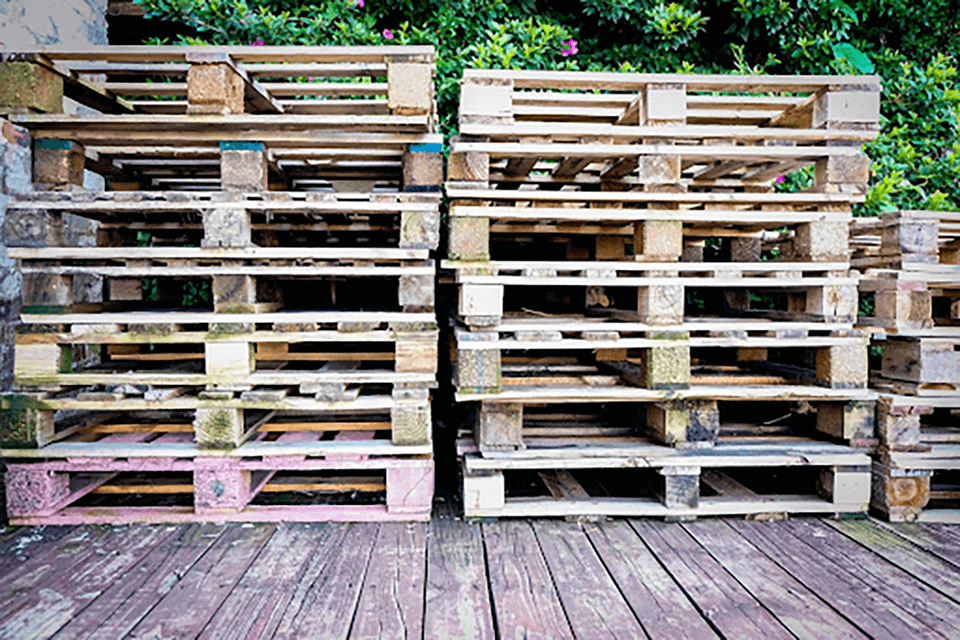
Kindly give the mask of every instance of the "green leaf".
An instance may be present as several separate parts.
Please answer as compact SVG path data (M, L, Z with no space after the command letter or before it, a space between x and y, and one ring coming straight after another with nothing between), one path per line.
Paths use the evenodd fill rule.
M862 73L874 73L875 67L873 63L868 56L849 43L839 43L832 46L832 49L836 57L845 59L851 63L856 69Z

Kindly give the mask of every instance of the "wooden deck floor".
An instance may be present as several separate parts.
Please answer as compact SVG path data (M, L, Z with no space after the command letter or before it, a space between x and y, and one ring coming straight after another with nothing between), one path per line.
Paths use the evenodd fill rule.
M298 524L264 525L92 526L3 529L0 538L0 638L332 638L717 637L749 638L960 637L960 527L933 525L890 526L871 520L795 519L779 522L710 519L682 524L635 520L580 525L557 521L502 521L479 525L440 516L428 524Z

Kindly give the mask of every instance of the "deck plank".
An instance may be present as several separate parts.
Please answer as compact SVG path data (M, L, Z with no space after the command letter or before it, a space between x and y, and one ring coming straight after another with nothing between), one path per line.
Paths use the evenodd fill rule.
M670 575L625 521L616 520L587 529L587 534L601 559L648 635L652 638L714 638L718 637Z
M270 637L277 628L300 580L308 569L308 560L316 547L329 537L329 524L314 524L289 523L280 525L236 586L201 633L199 638L254 638Z
M679 524L639 520L630 520L631 525L672 576L689 596L707 621L725 637L748 637L793 639L793 635L711 555L685 530Z
M495 635L488 585L481 528L477 525L454 519L451 513L445 513L431 520L427 552L427 567L424 624L424 638L459 638L475 640L492 640Z
M426 568L426 542L428 525L424 523L383 523L380 528L363 585L354 621L350 633L350 638L394 637L421 637L424 611L424 588Z
M168 538L158 545L119 580L114 583L58 632L55 638L71 638L110 639L123 637L182 579L199 559L226 531L226 526L210 524L188 524L180 527Z
M941 638L941 634L916 619L910 612L888 597L882 588L877 588L861 578L860 572L851 570L821 555L803 539L796 537L781 522L761 523L731 520L728 524L753 545L863 631L873 637L895 640L899 638Z
M234 525L227 528L225 532L191 569L130 632L127 637L134 638L155 638L194 637L207 623L235 586L275 530L275 526L246 527Z
M579 524L553 520L538 520L532 524L545 559L556 584L558 593L575 635L579 637L602 638L646 637L645 632L596 553Z
M43 580L31 581L37 572L23 576L17 584L27 583L29 589L4 602L4 613L0 619L0 638L47 638L70 621L72 617L81 611L152 549L173 533L173 527L153 527L142 530L138 527L125 527L89 545L88 552L77 556L83 559L65 571L57 559L47 565L51 569L44 573Z
M490 584L498 633L501 638L525 638L530 640L552 638L572 638L573 634L536 538L529 522L506 520L483 525L483 536L487 556Z
M685 524L684 528L743 585L792 632L799 638L865 638L864 634L827 605L814 593L763 554L745 539L734 531L722 520L703 520Z
M363 524L334 524L331 538L316 548L310 564L295 592L274 637L278 639L321 638L328 639L347 638L380 524L367 523Z
M17 567L26 566L30 562L40 562L43 557L47 557L54 551L56 542L72 534L78 527L68 526L40 526L36 527L12 527L0 544L0 574L8 578Z
M799 536L807 540L821 553L838 563L849 567L912 613L917 619L938 630L948 630L951 636L960 638L960 621L956 587L960 579L960 573L947 563L889 532L863 521L850 521L837 523L807 522L790 522L791 529Z
M957 527L949 525L942 525L899 523L891 524L875 521L876 526L881 527L911 542L926 551L935 555L960 569L960 537L954 535L953 529L960 531Z

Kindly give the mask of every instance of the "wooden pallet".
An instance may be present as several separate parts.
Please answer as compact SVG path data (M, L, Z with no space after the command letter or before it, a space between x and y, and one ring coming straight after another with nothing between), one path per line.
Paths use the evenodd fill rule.
M622 320L666 327L683 324L689 313L686 307L686 291L698 289L717 296L718 308L724 308L721 317L739 317L745 319L769 318L791 322L851 323L856 319L857 279L849 275L844 263L647 263L620 261L602 262L578 261L501 261L476 263L443 261L440 267L454 270L454 281L458 286L458 317L472 327L496 327L506 312L532 311L565 314L582 313L584 308L596 313L613 315ZM769 296L777 308L757 308L751 301L750 291Z
M553 402L528 400L510 403L483 401L467 405L462 423L468 427L462 436L474 438L481 454L496 457L499 453L555 447L599 445L600 449L609 445L654 442L680 448L702 448L746 438L781 439L785 437L819 435L868 452L877 448L875 432L875 403L872 399L844 400L838 398L793 400L786 397L762 399L717 399L701 388L701 395L692 395L681 400L669 399L641 401Z
M806 165L817 164L821 181L865 185L864 168L870 166L856 144L876 136L879 116L879 77L801 76L727 76L530 71L466 70L461 86L460 131L471 140L454 140L451 150L451 180L491 182L503 188L515 188L520 184L585 184L622 181L626 176L636 176L638 184L686 182L694 186L727 187L762 184ZM829 140L846 140L854 146L826 146ZM834 162L841 156L849 156L851 162Z
M428 383L398 383L392 391L382 385L302 384L298 386L253 387L242 391L226 388L199 390L185 386L169 387L123 384L53 392L24 392L4 397L0 420L0 435L7 457L63 457L93 455L82 451L98 448L100 442L116 433L135 434L143 456L156 448L157 439L167 434L186 434L202 449L235 449L250 440L290 433L302 433L338 439L353 439L357 432L383 433L396 445L428 445L433 438Z
M706 337L667 328L653 328L626 336L617 331L618 323L603 323L613 331L606 333L596 330L565 335L549 322L525 324L524 330L504 332L500 326L488 331L471 331L461 327L454 327L452 359L455 367L455 385L458 393L479 394L496 394L508 383L523 384L523 380L510 380L509 375L548 378L554 366L567 367L568 372L577 367L620 378L626 383L647 389L687 389L697 377L696 371L704 367L727 368L782 379L783 385L800 381L836 389L862 389L867 387L867 338L856 331L806 331L799 335L773 331L766 336L750 336L743 330L709 331ZM815 363L808 363L807 355L815 357Z
M371 248L436 249L439 239L439 193L348 193L314 192L215 193L191 191L27 192L10 203L4 225L8 247L43 247L63 245L60 217L65 213L98 221L100 244L113 248L142 246L146 240L152 248L202 246L208 249L250 247L244 257L285 257L301 259L325 254L302 252L310 248L326 248L330 255L361 258L367 253L373 258L428 256L423 252L374 254ZM223 225L236 224L234 232L227 238ZM292 248L295 252L269 252L276 247ZM267 248L266 254L257 252L256 247Z
M724 240L726 262L746 262L779 257L786 261L844 261L847 257L847 230L851 204L862 201L860 194L827 192L801 193L698 191L563 191L482 189L470 183L448 182L447 194L451 199L448 255L455 260L484 261L495 255L506 257L520 252L529 256L531 251L572 259L620 260L630 259L642 262L704 262L704 240ZM709 252L711 261L717 259L713 252Z
M569 517L588 516L663 517L671 519L693 519L699 516L865 512L870 498L870 459L866 454L847 447L822 442L800 441L787 444L729 444L703 450L679 450L658 445L623 447L565 447L517 452L496 458L480 457L468 442L461 445L465 516L474 518L497 517Z
M873 483L872 508L890 521L960 522L960 505L958 501L957 480L960 475L960 393L941 394L937 396L882 394L877 403L877 434L880 446L873 468Z
M150 523L203 521L228 522L430 520L434 485L434 465L431 455L408 455L394 446L371 442L341 443L341 448L309 440L248 443L233 456L205 457L173 434L149 456L116 457L108 455L47 461L9 462L5 476L8 513L11 523L41 525L146 522ZM113 450L123 450L123 437L116 435Z
M936 211L900 211L873 218L857 218L850 228L853 267L863 270L874 268L933 274L955 272L960 264L960 213Z
M262 180L271 182L296 187L358 179L437 191L442 178L441 137L437 132L433 92L434 56L433 47L111 47L76 50L49 48L3 54L4 81L24 85L16 103L0 105L8 118L29 129L42 151L59 150L78 158L82 169L84 150L93 150L100 158L89 167L117 182L129 185L198 185L216 188L222 179L226 184L236 152L256 152ZM99 114L78 116L59 114L63 95L98 110Z

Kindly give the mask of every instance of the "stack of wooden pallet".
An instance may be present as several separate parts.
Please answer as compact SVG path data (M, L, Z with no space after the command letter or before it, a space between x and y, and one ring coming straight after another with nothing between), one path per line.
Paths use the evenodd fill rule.
M10 204L4 231L10 254L23 264L23 309L16 341L16 395L5 399L2 426L9 516L17 523L213 520L426 519L430 514L434 479L429 401L436 379L435 265L429 254L438 242L442 158L432 91L434 68L432 47L114 47L77 51L49 50L5 55L6 117L29 130L34 140L33 178L36 191ZM91 192L82 188L84 168L104 175L111 189ZM80 115L60 112L64 96L91 108ZM74 227L92 220L97 231L84 242Z
M459 138L452 142L446 190L451 201L448 258L441 266L460 295L453 323L456 397L469 409L472 437L461 440L466 515L656 515L672 517L738 513L863 511L870 492L869 456L854 447L873 444L873 406L867 386L867 336L856 330L857 280L850 272L848 234L852 205L863 200L870 167L860 145L876 135L879 112L878 77L764 77L467 70L462 83ZM804 168L812 168L812 186L799 192L779 192L776 185ZM845 444L810 439L816 428Z
M874 465L873 506L891 520L960 521L960 318L960 214L928 211L903 211L859 221L852 228L853 265L863 271L859 289L869 315L859 318L864 327L875 331L873 345L881 352L870 375L871 386L881 393L877 411L877 429L881 447Z

